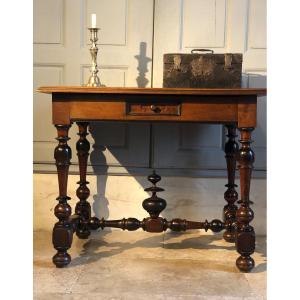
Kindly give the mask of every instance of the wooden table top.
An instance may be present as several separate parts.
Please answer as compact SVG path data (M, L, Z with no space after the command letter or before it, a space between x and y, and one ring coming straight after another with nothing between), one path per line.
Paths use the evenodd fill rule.
M125 87L98 87L76 86L42 86L37 89L38 92L51 94L52 93L77 93L100 94L127 94L160 95L209 95L213 96L222 95L226 96L235 95L249 95L264 96L267 92L267 88L147 88Z

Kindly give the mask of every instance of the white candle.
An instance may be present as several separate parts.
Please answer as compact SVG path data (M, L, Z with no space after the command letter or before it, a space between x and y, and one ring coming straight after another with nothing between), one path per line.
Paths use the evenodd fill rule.
M96 28L96 14L91 14L91 28Z

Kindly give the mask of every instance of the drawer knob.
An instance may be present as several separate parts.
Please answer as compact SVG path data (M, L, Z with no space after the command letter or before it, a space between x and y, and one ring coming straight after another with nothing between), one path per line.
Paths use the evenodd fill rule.
M160 113L161 111L160 107L159 107L155 105L151 105L150 107L152 111L156 113Z

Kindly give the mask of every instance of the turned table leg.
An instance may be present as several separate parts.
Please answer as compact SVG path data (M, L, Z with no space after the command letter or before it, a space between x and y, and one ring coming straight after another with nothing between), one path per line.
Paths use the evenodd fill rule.
M77 142L76 146L79 164L80 176L80 181L78 182L79 186L76 192L77 197L80 199L76 205L75 209L75 213L80 216L80 221L76 231L76 235L80 238L85 239L90 235L90 231L88 227L88 222L91 216L91 207L87 199L90 195L90 191L87 185L90 182L86 181L87 161L89 156L90 144L86 137L88 135L87 128L89 124L88 122L77 122L78 127L79 131L78 136L79 134L79 139Z
M58 252L53 256L53 263L58 267L63 267L69 264L71 260L71 256L66 251L71 247L73 235L73 231L72 224L68 221L71 214L71 208L67 201L71 199L67 195L67 187L68 173L71 157L71 149L67 143L68 139L69 141L68 132L70 125L55 125L57 130L58 138L57 136L58 145L55 149L54 153L54 157L56 161L57 172L58 176L59 192L59 196L57 197L58 203L55 208L54 212L56 217L58 218L58 222L54 225L53 232L53 237L52 239L54 247Z
M251 142L251 133L254 128L239 128L240 134L240 140L241 146L238 157L240 176L240 182L241 198L238 202L240 205L237 211L236 215L237 221L237 225L236 246L237 250L240 255L236 261L236 264L240 271L249 272L254 267L255 263L253 259L250 255L254 253L255 247L255 234L254 229L249 223L254 219L254 213L250 206L252 203L249 198L251 177L254 159L254 153L250 147Z
M238 199L238 194L234 188L238 186L235 183L236 159L237 154L239 149L237 142L235 141L236 133L236 127L233 125L226 125L227 130L228 134L227 135L228 139L225 145L225 155L227 166L228 182L225 186L228 188L224 194L224 199L229 203L224 206L223 213L223 219L226 226L226 229L223 235L224 239L228 242L235 242L235 228L237 205L236 207L235 203Z

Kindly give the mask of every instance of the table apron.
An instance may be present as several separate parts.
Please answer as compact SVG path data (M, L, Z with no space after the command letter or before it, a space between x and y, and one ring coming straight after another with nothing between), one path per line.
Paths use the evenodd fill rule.
M180 115L165 115L161 114L143 115L133 115L128 113L127 109L127 105L125 101L60 101L52 101L53 117L53 124L69 124L73 121L79 120L98 121L154 121L189 122L218 123L238 123L239 127L256 127L256 101L251 103L220 103L184 102L180 104Z

